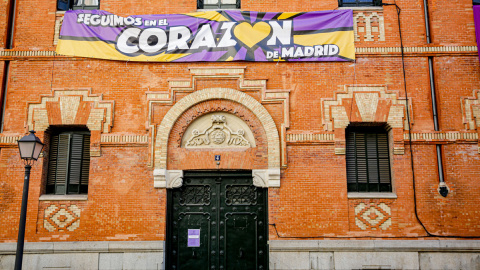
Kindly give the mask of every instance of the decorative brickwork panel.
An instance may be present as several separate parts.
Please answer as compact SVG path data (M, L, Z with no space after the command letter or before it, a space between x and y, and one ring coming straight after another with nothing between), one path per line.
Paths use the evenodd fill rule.
M356 227L362 230L388 230L392 225L392 214L391 207L387 204L383 202L369 202L371 203L360 202L354 206L355 224Z
M479 94L480 90L474 90L473 92L473 96L469 97L466 97L462 98L462 104L463 122L467 130L475 130L479 128L480 126L480 99Z
M322 99L321 103L323 116L323 124L326 131L332 131L337 128L346 128L352 122L386 122L393 128L398 128L409 129L405 111L406 99L400 97L398 91L389 91L383 86L345 86L345 91L336 93L334 99ZM409 104L410 116L414 115ZM413 123L413 118L409 120Z
M335 131L335 154L340 155L345 154L345 150L344 129L351 123L387 123L393 130L393 154L404 154L404 150L403 131L409 129L406 108L407 102L405 98L400 98L398 91L388 91L385 86L345 86L345 91L336 93L334 99L321 99L321 105L322 119L325 131ZM413 123L413 115L411 103L408 102L410 117L410 122ZM339 130L343 130L341 135Z
M381 41L385 41L385 31L384 22L383 11L355 11L353 16L354 22L355 41L363 41L370 42Z
M59 38L60 30L63 22L64 16L64 14L57 14L56 16L55 25L54 34L53 45L57 45Z
M53 95L49 96L41 96L40 102L28 102L27 128L30 130L33 129L37 131L45 131L49 125L86 125L92 131L99 131L103 133L109 133L113 125L114 109L114 101L104 101L102 95L91 95L91 89L78 89L74 90L66 89L53 90Z
M44 220L43 224L45 229L50 232L59 231L59 232L68 231L73 231L77 229L80 225L80 218L81 212L80 208L76 205L72 204L68 206L63 204L58 205L52 204L45 209L44 214Z
M467 130L472 130L480 132L480 95L479 97L480 90L473 90L473 97L465 97L461 99L462 105L462 110L463 122ZM480 140L478 143L478 153L480 153ZM478 139L478 133L477 136Z

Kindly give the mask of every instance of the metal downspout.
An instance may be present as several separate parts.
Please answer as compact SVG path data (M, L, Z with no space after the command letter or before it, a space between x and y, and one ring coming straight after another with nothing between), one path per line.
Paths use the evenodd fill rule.
M4 66L2 82L2 87L0 97L1 114L0 123L0 133L3 133L5 116L6 102L7 93L8 87L8 81L10 64L10 60L4 61ZM15 25L16 7L16 0L11 0L9 7L9 13L7 25L6 45L6 49L12 49L13 45Z
M432 110L433 114L434 126L435 131L440 131L439 126L437 109L436 96L435 84L433 66L433 57L429 56L428 59L429 72L432 103ZM439 182L439 192L443 197L447 196L449 191L444 179L443 163L442 154L442 149L440 144L436 144L437 162L438 166ZM427 44L431 44L428 6L428 0L423 0L424 4L425 25L426 33L426 38Z

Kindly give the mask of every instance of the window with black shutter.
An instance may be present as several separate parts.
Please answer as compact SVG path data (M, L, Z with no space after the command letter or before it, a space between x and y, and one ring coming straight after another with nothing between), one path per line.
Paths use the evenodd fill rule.
M64 11L73 9L74 10L90 10L99 9L100 0L57 0L57 10L62 10Z
M52 194L86 194L88 191L89 165L90 161L90 133L87 131L76 131L71 132L63 132L55 134L51 136L48 171L47 184L47 193Z
M339 7L354 7L373 6L382 6L382 0L339 0Z
M197 0L197 9L240 9L241 7L241 1L239 0Z
M389 153L388 136L387 131L382 127L348 127L346 131L346 146L347 188L349 192L392 192Z

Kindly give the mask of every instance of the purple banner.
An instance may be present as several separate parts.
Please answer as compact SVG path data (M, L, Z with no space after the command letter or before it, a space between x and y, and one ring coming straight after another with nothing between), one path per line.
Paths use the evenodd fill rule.
M479 56L479 62L480 60L480 5L474 5L473 8L474 15L475 31L476 35L477 45Z
M224 61L354 61L355 55L352 10L346 10L305 12L272 13L234 10L200 12L184 14L150 15L136 15L123 17L99 10L75 10L66 12L62 26L57 50L58 54L118 60L176 62L211 61L217 62Z

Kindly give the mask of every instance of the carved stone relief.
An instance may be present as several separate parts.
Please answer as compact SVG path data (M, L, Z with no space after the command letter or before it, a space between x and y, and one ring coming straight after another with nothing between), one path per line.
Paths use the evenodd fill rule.
M255 147L255 142L253 134L248 126L241 119L234 115L220 112L207 114L197 119L188 127L183 136L182 141L182 147L189 148L244 148Z

